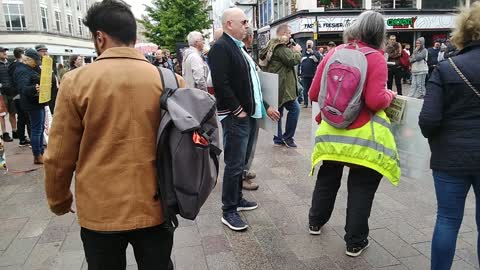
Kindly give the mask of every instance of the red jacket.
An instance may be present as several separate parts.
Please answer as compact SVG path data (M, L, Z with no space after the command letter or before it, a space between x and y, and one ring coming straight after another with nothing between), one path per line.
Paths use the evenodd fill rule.
M362 95L365 101L365 106L362 110L359 116L347 129L353 129L361 127L370 120L370 116L369 111L375 113L380 110L387 108L390 104L394 97L393 92L387 90L386 86L388 73L383 51L379 50L379 52L367 55L368 68L367 75ZM309 90L309 96L312 101L318 102L318 98L320 90L321 79L326 65L335 50L330 50L318 67L311 86ZM316 116L316 120L319 124L321 121L321 116L320 114ZM366 47L366 43L358 42L359 47Z

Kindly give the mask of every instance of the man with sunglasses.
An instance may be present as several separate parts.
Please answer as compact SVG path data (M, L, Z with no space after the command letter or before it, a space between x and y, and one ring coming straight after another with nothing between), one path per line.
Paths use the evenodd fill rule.
M242 176L245 166L245 162L251 153L253 142L250 138L254 137L257 125L257 119L262 118L265 113L273 120L277 121L279 117L278 111L263 101L260 83L255 63L245 50L243 40L247 34L249 26L246 16L242 10L237 8L231 8L224 11L222 16L223 34L212 47L208 55L214 89L217 100L218 115L223 127L225 169L224 173L222 195L223 211L222 222L231 229L235 231L247 230L248 226L241 218L237 211L253 210L258 207L257 203L245 200L242 195Z

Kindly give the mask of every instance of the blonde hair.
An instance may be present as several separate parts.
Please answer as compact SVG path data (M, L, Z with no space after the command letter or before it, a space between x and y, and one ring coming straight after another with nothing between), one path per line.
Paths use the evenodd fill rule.
M469 9L464 7L460 8L460 12L457 16L454 30L452 34L451 41L458 49L463 49L469 42L473 41L480 40L480 2L474 2Z

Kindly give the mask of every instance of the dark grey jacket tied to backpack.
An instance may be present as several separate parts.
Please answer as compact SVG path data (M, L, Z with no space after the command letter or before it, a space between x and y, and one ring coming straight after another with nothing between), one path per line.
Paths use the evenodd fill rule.
M194 220L216 184L219 171L219 156L221 152L219 145L219 137L216 102L213 96L202 90L186 88L178 89L178 83L173 72L163 68L159 68L161 75L164 90L162 94L160 103L162 116L157 137L157 154L158 188L156 197L162 200L166 219L172 221L176 227L178 223L176 218L177 214L187 219Z

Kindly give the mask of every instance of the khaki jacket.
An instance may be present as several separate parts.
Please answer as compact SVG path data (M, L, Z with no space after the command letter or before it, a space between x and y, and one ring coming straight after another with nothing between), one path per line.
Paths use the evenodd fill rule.
M94 63L67 73L63 78L57 99L55 112L50 132L48 148L45 155L45 186L49 205L52 211L59 215L66 214L72 205L71 181L75 172L75 197L78 219L81 226L95 231L117 231L130 230L155 226L163 223L164 219L160 202L153 199L156 192L156 137L160 119L160 110L159 103L162 90L160 75L156 68L148 62L142 54L133 48L119 47L106 50ZM180 86L184 87L184 80L179 76Z

